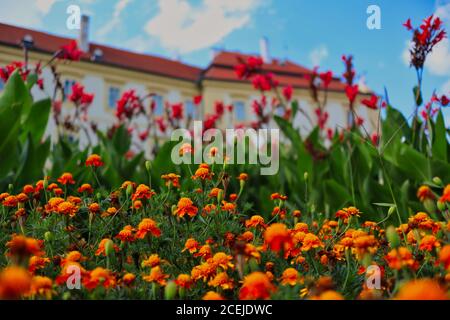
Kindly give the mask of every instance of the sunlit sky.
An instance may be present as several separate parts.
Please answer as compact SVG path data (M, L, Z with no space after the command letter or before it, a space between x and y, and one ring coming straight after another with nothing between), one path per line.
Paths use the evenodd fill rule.
M411 18L413 25L418 25L422 18L435 13L444 20L446 29L450 31L450 0L347 0L343 1L329 0L103 0L0 0L0 21L62 35L76 36L77 32L66 28L67 7L72 4L79 5L83 14L91 16L90 39L95 42L166 57L177 57L184 62L199 66L206 66L211 58L211 49L215 48L252 53L259 53L259 40L263 35L269 39L271 56L279 58L288 58L307 67L320 66L321 70L330 69L339 74L343 71L341 54L354 54L357 72L364 77L368 86L380 94L387 88L391 103L406 114L411 112L413 105L411 89L416 80L414 70L410 69L404 57L410 35L401 25L407 18ZM424 97L428 100L434 89L440 93L450 93L450 43L447 39L437 46L426 67L424 79ZM367 15L366 10L369 5L378 5L381 10L381 30L369 30L366 26ZM450 124L450 112L446 110L447 124Z

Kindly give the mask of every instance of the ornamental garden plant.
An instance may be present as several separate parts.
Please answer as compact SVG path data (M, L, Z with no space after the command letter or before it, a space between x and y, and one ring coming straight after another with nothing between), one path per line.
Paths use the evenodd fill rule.
M75 42L63 46L51 60L32 66L17 61L0 69L0 75L6 82L0 101L0 248L0 299L320 299L448 299L450 284L450 148L442 110L449 105L447 95L426 97L422 96L423 69L427 56L446 35L439 17L429 16L416 28L409 19L403 26L412 34L411 67L416 70L417 84L413 90L414 106L410 116L400 113L387 99L376 95L362 101L363 105L380 113L377 131L368 133L354 106L359 92L351 54L342 56L348 106L353 115L346 128L330 129L327 123L329 116L325 109L332 72L315 70L308 78L311 96L316 105L315 118L309 118L299 103L292 101L293 87L279 87L276 77L263 71L258 57L236 62L236 77L250 79L261 97L253 102L254 128L266 128L273 119L285 138L280 148L280 170L276 176L260 176L260 165L234 164L229 161L217 161L223 150L206 149L212 163L174 165L170 156L176 143L162 139L160 133L189 127L192 119L185 117L183 104L167 105L163 116L154 116L153 95L140 96L133 90L125 91L117 102L116 123L103 133L87 117L87 111L95 96L78 83L74 84L69 99L73 105L71 113L63 116L61 99L63 92L58 65L77 62L81 54ZM52 97L34 102L30 90L36 86L42 88L41 71L44 64L51 67L56 85ZM205 115L203 125L205 129L215 128L229 106L217 101L213 114ZM315 126L310 135L302 137L292 123L298 113ZM151 140L153 157L145 160L144 152L129 152L137 140L139 151ZM51 116L58 127L58 137L45 137L44 132ZM135 130L137 117L146 117L148 126L143 132ZM190 157L195 151L192 145L182 145L176 152ZM87 137L89 144L82 149L77 138L82 134ZM267 93L274 93L277 98L268 102ZM194 104L199 105L203 97L193 97Z

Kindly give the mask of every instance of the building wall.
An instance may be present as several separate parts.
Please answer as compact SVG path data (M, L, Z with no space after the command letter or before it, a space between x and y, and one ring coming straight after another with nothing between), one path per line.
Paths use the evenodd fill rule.
M141 95L152 93L162 96L163 100L172 103L192 101L192 97L199 94L203 95L202 109L195 115L198 120L205 114L213 112L214 102L219 100L223 101L226 105L239 103L241 107L239 113L236 107L232 114L226 113L220 127L232 127L238 123L256 120L251 108L252 100L260 97L250 84L245 83L204 80L201 85L201 93L196 83L188 81L171 78L84 61L72 63L59 63L58 70L62 76L62 82L69 81L77 81L84 85L86 91L95 93L95 98L89 110L89 118L98 123L100 129L107 129L114 121L115 104L108 107L110 86L120 89L120 94L127 89L134 89ZM326 109L330 115L328 125L332 127L346 127L347 121L347 100L344 93L330 92ZM298 100L301 107L308 114L311 119L315 120L314 106L306 89L294 89L294 99ZM52 96L54 88L53 78L49 69L45 67L43 74L45 92L40 91L37 87L33 88L33 94L36 100ZM0 45L0 67L13 61L23 60L23 51L19 49ZM375 130L378 117L377 112L358 105L356 109L357 114L366 118L365 126L368 132ZM299 129L302 134L308 133L312 126L304 115L299 113L294 121L294 126ZM44 63L50 59L51 55L35 52L30 52L29 59L31 66L40 60ZM55 124L51 118L46 134L51 135L55 133ZM69 113L72 107L67 101L63 106L63 110ZM147 119L140 119L140 125L144 128ZM271 93L267 96L271 100Z

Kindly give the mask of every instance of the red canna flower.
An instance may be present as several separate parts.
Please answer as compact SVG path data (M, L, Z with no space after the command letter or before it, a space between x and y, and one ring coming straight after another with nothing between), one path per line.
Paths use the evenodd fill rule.
M68 44L62 46L57 56L60 59L74 61L79 61L81 57L82 53L82 51L78 49L78 46L77 41L73 40Z
M365 99L361 100L361 103L370 109L373 109L375 110L379 107L377 106L379 98L376 95L372 94L370 98L371 99Z
M291 101L293 93L293 89L291 85L286 86L288 87L284 87L282 92L284 97L288 102Z

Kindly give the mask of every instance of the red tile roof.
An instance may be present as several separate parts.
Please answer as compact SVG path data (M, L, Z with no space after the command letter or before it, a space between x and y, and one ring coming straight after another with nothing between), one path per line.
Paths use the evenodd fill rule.
M169 77L192 81L197 81L202 70L199 68L176 61L150 55L141 54L109 47L102 45L90 43L89 53L84 54L82 59L90 62L90 57L96 48L102 49L103 55L101 61L96 61L95 63L105 64L159 75ZM34 43L33 50L49 53L51 54L57 51L62 46L73 40L68 38L28 29L0 23L0 42L7 45L19 47L24 36L28 35L32 36Z
M232 52L222 51L217 54L210 65L203 74L204 79L241 82L249 82L252 80L241 80L237 78L234 70L234 66L239 63L246 61L251 56L237 52ZM288 60L282 62L273 58L270 64L264 63L261 69L267 72L271 72L275 75L275 79L283 86L291 85L298 88L309 88L308 81L305 77L305 75L311 74L313 71ZM341 91L345 90L345 84L336 78L330 83L329 90L336 91Z

